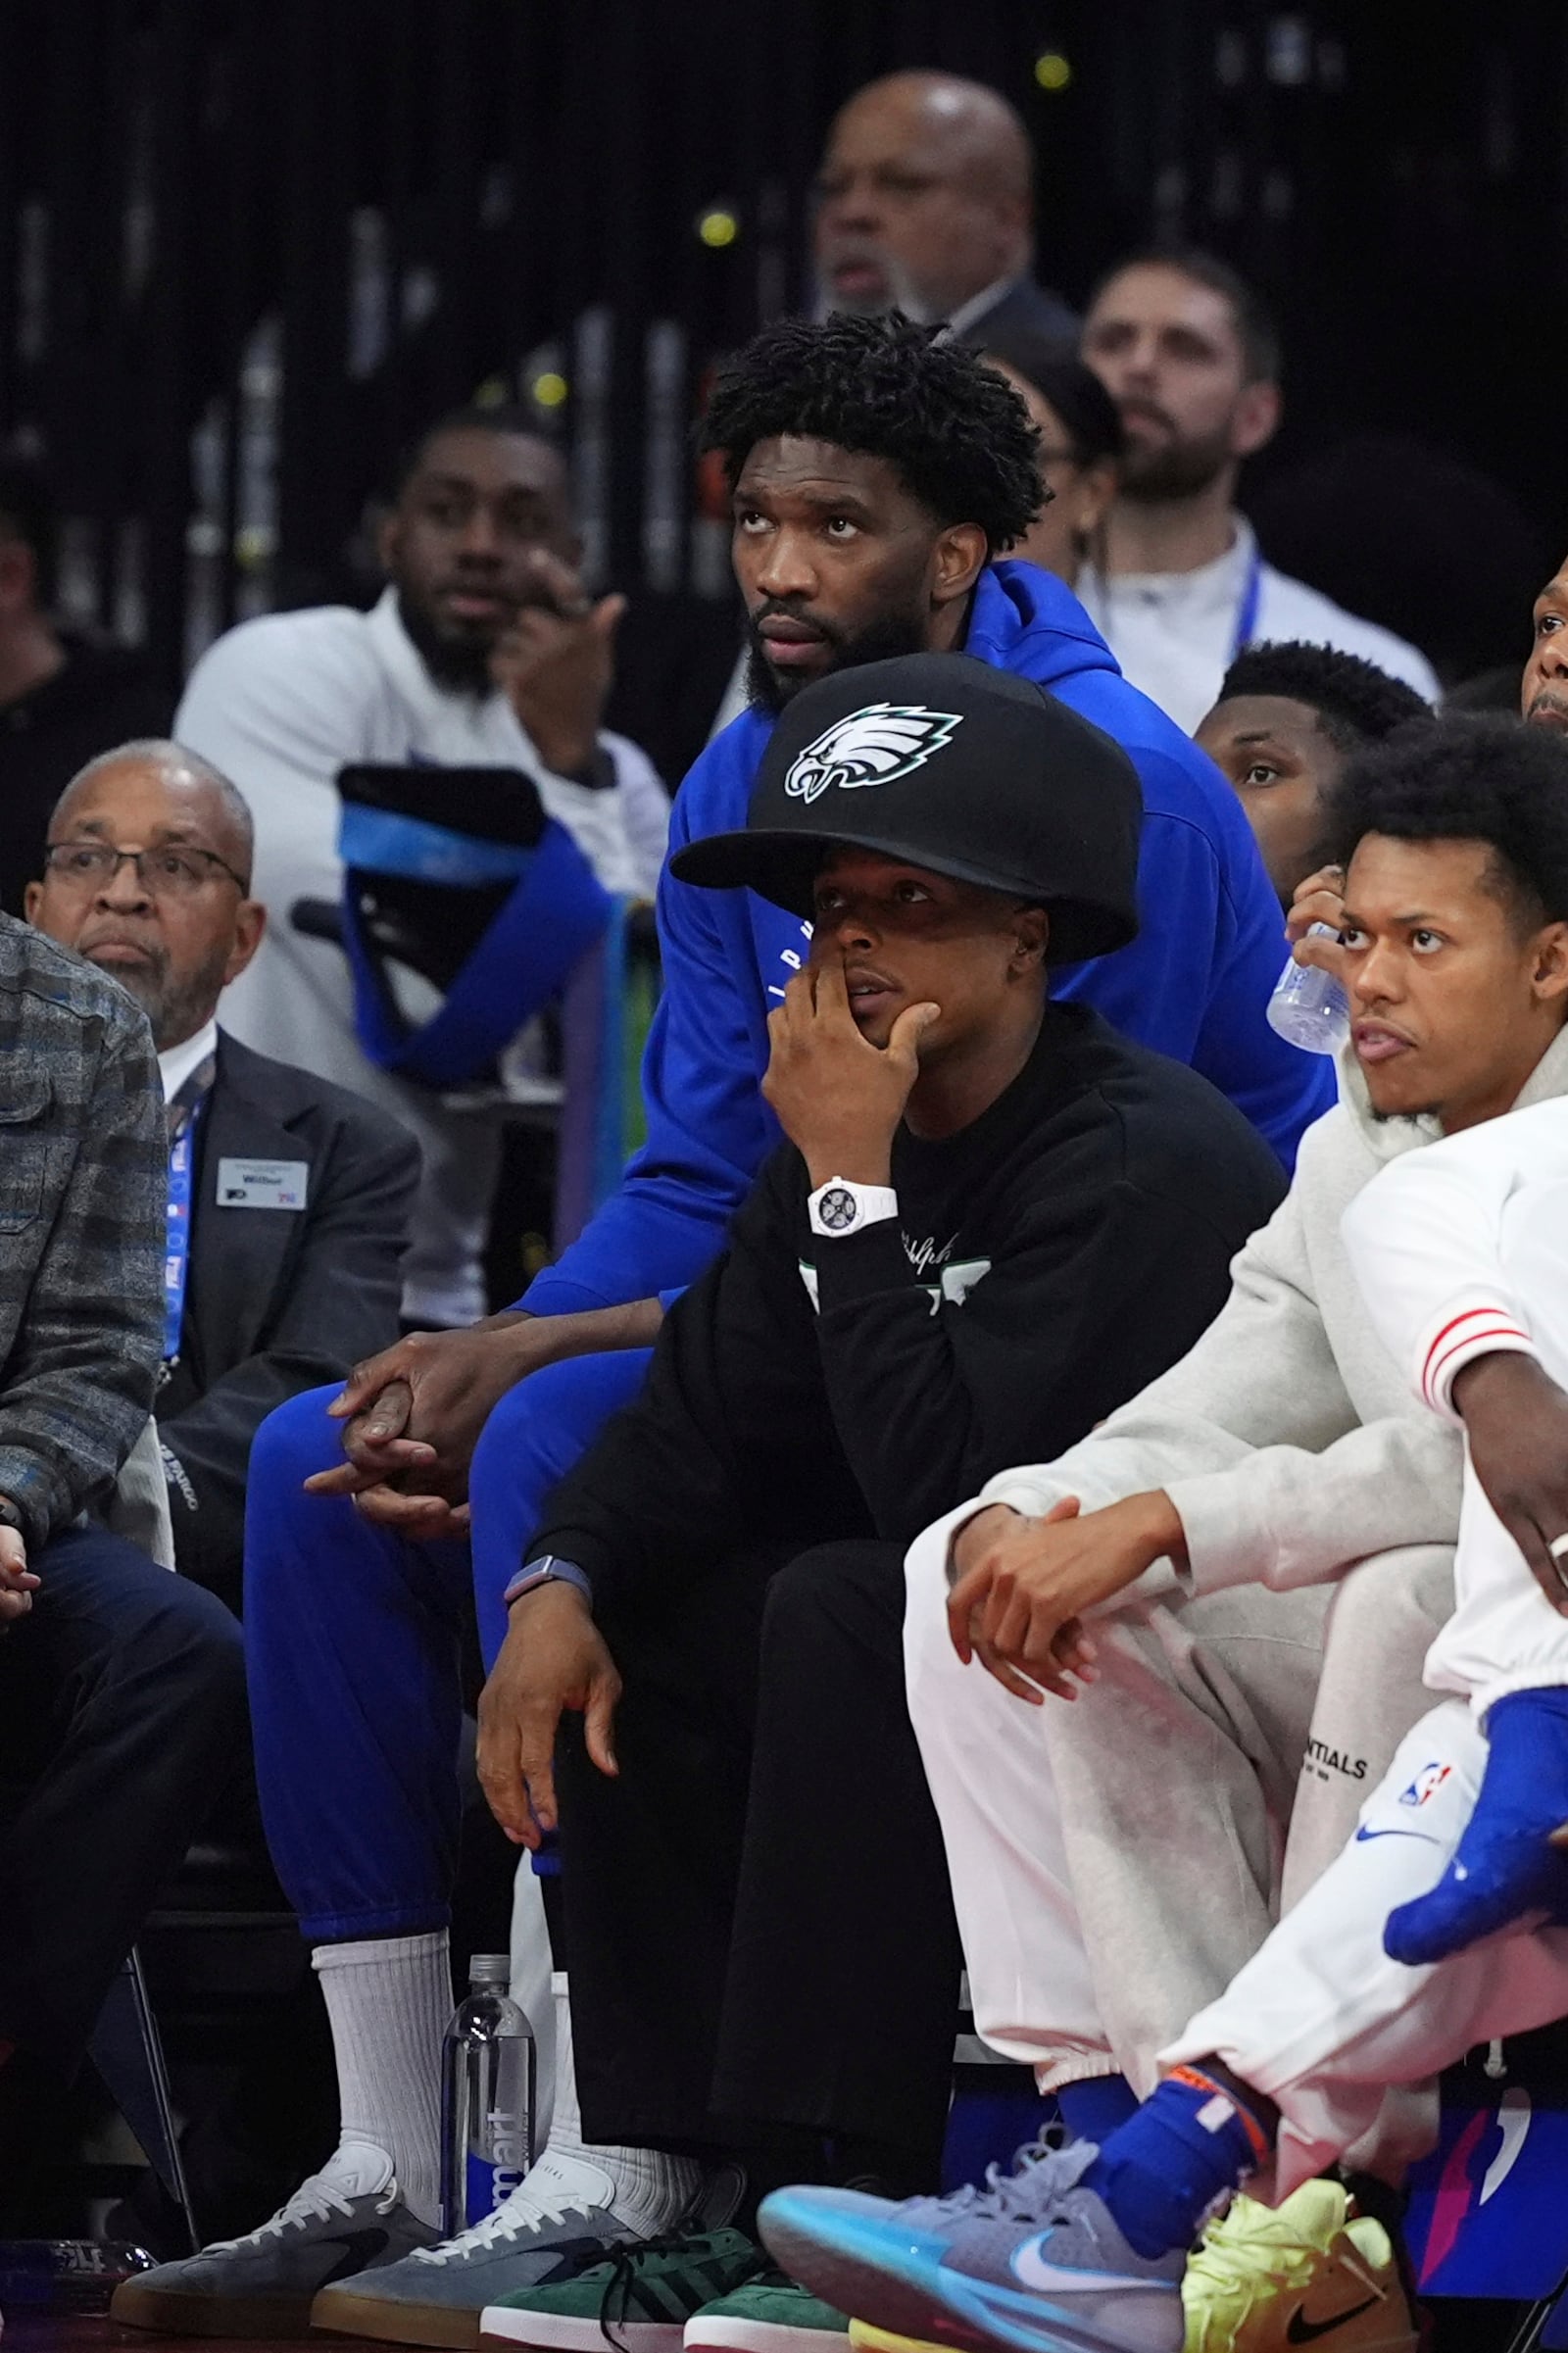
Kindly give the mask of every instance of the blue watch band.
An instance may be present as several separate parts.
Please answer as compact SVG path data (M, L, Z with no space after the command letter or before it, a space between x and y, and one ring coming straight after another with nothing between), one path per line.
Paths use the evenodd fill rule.
M573 1563L549 1554L538 1556L524 1565L508 1584L503 1596L504 1604L509 1607L516 1598L548 1582L560 1582L570 1586L579 1593L591 1608L593 1597L591 1582L586 1573Z

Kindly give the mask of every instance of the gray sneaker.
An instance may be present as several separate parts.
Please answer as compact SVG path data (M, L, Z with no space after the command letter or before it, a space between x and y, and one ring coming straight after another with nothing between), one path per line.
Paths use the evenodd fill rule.
M1186 2332L1180 2286L1188 2250L1146 2260L1127 2243L1102 2200L1080 2180L1099 2150L1079 2141L1060 2151L1038 2146L1021 2152L1010 2175L992 2168L985 2186L895 2205L847 2190L802 2186L775 2192L761 2204L759 2227L765 2245L787 2272L832 2305L880 2330L956 2347L1013 2347L1016 2353L1180 2353Z
M274 2217L254 2231L122 2282L110 2306L113 2321L173 2334L243 2338L305 2335L318 2290L340 2278L398 2263L415 2249L434 2243L438 2234L406 2208L387 2160L366 2145L335 2152L321 2172L308 2179Z
M413 2253L368 2277L348 2278L320 2290L310 2315L315 2328L405 2344L466 2348L477 2343L481 2311L514 2292L538 2286L588 2260L610 2255L617 2243L637 2236L612 2213L613 2181L579 2153L559 2174L548 2152L501 2208L457 2237Z

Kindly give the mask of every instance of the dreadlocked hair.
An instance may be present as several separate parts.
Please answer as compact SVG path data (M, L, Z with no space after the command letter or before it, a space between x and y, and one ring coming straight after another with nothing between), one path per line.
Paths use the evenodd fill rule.
M717 375L702 430L701 447L721 454L732 489L755 445L785 435L814 438L886 461L941 526L970 522L982 528L993 557L1022 538L1044 504L1037 460L1038 435L1017 393L975 353L896 313L872 318L836 314L821 323L784 318L767 326Z

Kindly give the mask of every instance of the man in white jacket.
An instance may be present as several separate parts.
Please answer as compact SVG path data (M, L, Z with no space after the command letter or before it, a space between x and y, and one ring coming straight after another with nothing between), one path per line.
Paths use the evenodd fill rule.
M821 2192L789 2192L765 2222L775 2253L810 2285L883 2328L941 2337L957 2317L1004 2342L1044 2341L1179 2345L1185 2253L1209 2204L1267 2163L1281 2199L1378 2128L1388 2085L1414 2083L1481 2038L1537 2025L1568 2008L1568 1935L1554 1928L1419 1966L1384 1946L1390 1902L1415 1897L1403 1931L1452 1946L1469 1883L1445 1869L1474 1809L1489 1752L1476 1718L1568 1682L1568 1630L1470 1477L1459 1521L1460 1440L1448 1403L1513 1349L1516 1412L1532 1297L1568 1299L1561 1236L1568 1171L1568 758L1541 732L1453 719L1366 754L1346 772L1335 816L1348 858L1344 971L1353 1002L1352 1098L1307 1135L1289 1201L1237 1261L1234 1299L1190 1357L1056 1464L1004 1478L918 1542L909 1558L909 1701L945 1833L980 2030L1056 2085L1116 2058L1152 2074L1136 2034L1172 1979L1191 1984L1263 1893L1236 1832L1240 1766L1266 1721L1267 1671L1238 1674L1234 1626L1211 1622L1226 1586L1293 1587L1344 1574L1343 1603L1364 1586L1381 1605L1335 1617L1327 1674L1348 1638L1385 1686L1383 1752L1351 1759L1371 1795L1354 1836L1278 1928L1164 2039L1159 2090L1132 2117L1060 2156L1026 2160L980 2248L970 2221L932 2210L903 2238L867 2206L830 2211ZM1505 1270L1455 1257L1430 1299L1438 1211L1411 1205L1446 1157L1449 1185L1493 1200ZM1562 1473L1520 1474L1521 1446L1494 1405L1488 1429L1505 1510L1536 1513L1543 1586L1568 1517ZM1298 2308L1305 2334L1348 2321L1357 2270L1342 2234ZM1525 1831L1505 1810L1490 1852L1529 1847L1538 1919L1552 1899L1551 1805ZM1356 2308L1396 2332L1344 2342L1409 2343L1386 2245ZM1451 1617L1420 1556L1387 1546L1454 1539L1461 1541L1461 1606ZM1420 1719L1404 1655L1419 1615L1437 1632L1427 1682L1457 1695ZM1285 1591L1250 1595L1253 1642L1299 1639ZM1437 1128L1460 1140L1387 1169L1348 1213L1354 1262L1336 1237L1341 1213L1387 1157L1427 1141ZM1134 1936L1144 1999L1129 1999L1103 1883ZM1019 1677L1065 1693L1078 1670L1096 1676L1072 1707L1019 1705ZM1524 1136L1544 1173L1528 1188L1498 1177ZM1381 1336L1353 1289L1372 1270ZM1402 1584L1415 1612L1387 1614ZM1514 1102L1544 1106L1492 1125ZM1136 1600L1103 1606L1141 1575Z
M562 457L514 411L470 409L438 421L415 448L379 543L390 585L368 614L337 606L261 616L226 633L196 663L175 719L174 736L240 782L256 817L256 888L275 911L267 942L224 1005L228 1027L253 1050L289 1060L382 1103L417 1135L425 1166L405 1270L405 1318L435 1327L468 1325L487 1312L479 1268L501 1150L497 1101L421 1085L377 1066L361 1046L351 966L343 948L296 910L336 906L344 893L336 775L350 763L520 769L536 783L546 816L565 827L606 890L652 897L663 853L669 804L658 776L638 747L601 728L622 598L586 599ZM411 1017L428 1015L439 1000L415 974L398 979Z

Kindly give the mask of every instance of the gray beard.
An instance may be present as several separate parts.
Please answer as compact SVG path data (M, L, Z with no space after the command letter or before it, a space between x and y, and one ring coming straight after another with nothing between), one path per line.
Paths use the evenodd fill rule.
M179 985L167 972L138 971L126 976L115 975L147 1015L156 1050L161 1054L196 1035L214 1015L222 983L222 972L228 956L226 950Z

